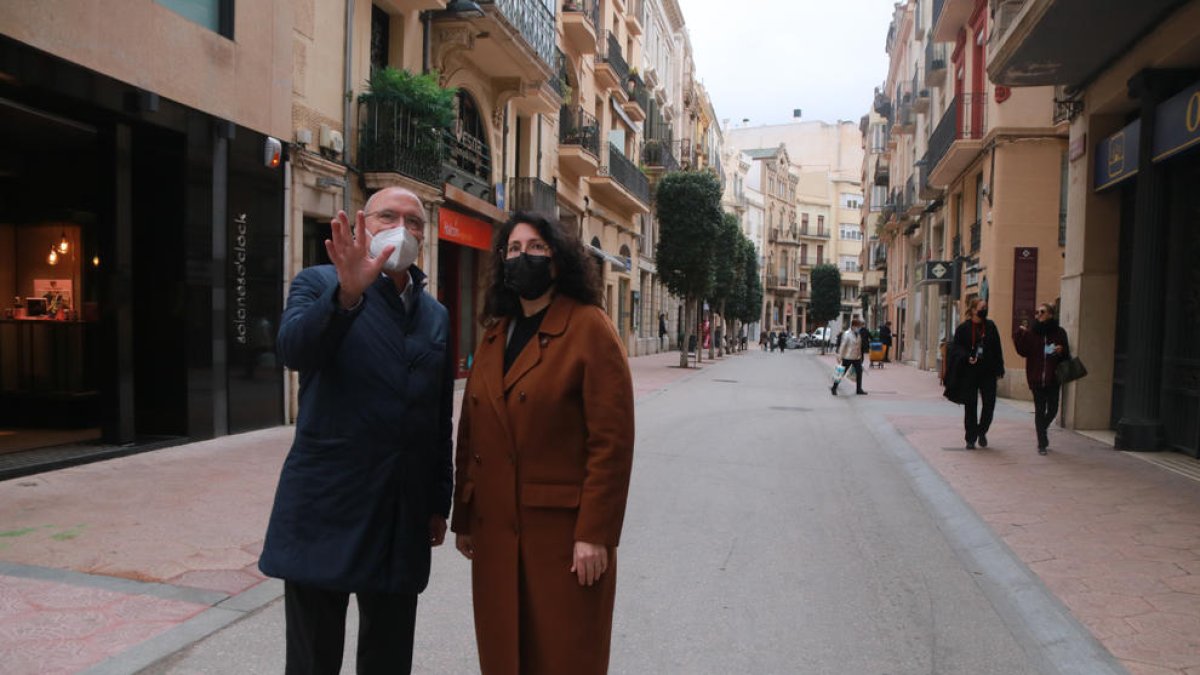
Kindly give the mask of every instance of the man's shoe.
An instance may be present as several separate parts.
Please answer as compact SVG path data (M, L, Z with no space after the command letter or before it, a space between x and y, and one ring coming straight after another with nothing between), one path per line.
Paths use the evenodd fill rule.
M978 441L979 446L985 449L988 445L986 434L981 433L979 436Z
M1046 447L1039 447L1038 450L1039 455L1043 455L1044 456L1048 454L1048 448Z
M966 449L968 450L972 450L976 447L974 442L967 442L966 445Z
M868 395L868 392L863 391L859 390L861 391L856 391L856 395Z
M830 387L830 391L833 396L837 396L837 386L835 385Z

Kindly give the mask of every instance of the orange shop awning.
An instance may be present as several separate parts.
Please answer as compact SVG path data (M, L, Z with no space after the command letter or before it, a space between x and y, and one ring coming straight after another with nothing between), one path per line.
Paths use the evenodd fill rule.
M446 240L480 250L490 250L492 238L492 226L484 221L446 208L440 207L438 217L438 235L440 240Z

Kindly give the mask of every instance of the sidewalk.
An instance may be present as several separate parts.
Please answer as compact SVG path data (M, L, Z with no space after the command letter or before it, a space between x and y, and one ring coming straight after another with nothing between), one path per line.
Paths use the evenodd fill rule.
M257 562L279 471L294 432L288 426L184 445L0 482L0 639L0 670L11 675L93 672L134 672L279 598L282 585L259 574ZM678 368L679 352L630 359L636 397L640 399L701 371Z
M1200 462L1175 453L1127 453L1114 451L1111 445L1051 425L1049 456L1037 455L1031 404L1000 399L986 449L964 450L961 408L943 400L936 374L890 363L884 370L868 370L863 381L869 396L861 401L882 413L1039 578L1133 675L1200 674L1200 480L1180 474L1200 475Z

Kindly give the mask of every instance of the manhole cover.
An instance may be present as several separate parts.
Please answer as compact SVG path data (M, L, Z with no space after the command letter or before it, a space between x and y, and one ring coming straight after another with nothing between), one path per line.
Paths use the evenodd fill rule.
M782 411L803 412L807 412L812 410L809 408L801 407L783 406L772 406L768 409Z
M740 382L738 380L730 379L714 379L711 381L715 382L730 383L736 383Z

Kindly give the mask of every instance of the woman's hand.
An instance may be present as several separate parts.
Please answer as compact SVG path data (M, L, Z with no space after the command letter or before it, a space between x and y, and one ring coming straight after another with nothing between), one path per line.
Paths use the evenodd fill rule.
M457 534L456 537L456 547L461 554L468 559L472 561L474 554L474 549L471 535Z
M580 541L576 541L574 545L573 563L570 570L577 575L579 584L585 586L592 586L608 568L608 554L605 546L592 544Z
M324 241L330 259L336 268L339 285L339 302L344 309L348 309L357 304L363 293L382 273L383 265L396 247L386 247L378 258L372 258L369 253L369 243L370 235L366 230L364 213L359 210L356 216L356 224L352 233L348 217L344 211L339 211L337 217L331 221L331 238Z

